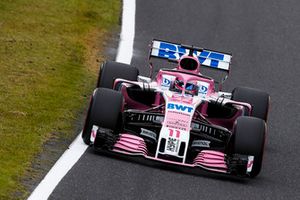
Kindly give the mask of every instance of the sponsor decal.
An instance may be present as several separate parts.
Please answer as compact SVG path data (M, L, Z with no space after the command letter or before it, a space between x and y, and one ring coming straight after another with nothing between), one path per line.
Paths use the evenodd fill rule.
M208 89L207 87L202 85L203 86L199 87L199 93L202 94L206 94Z
M91 143L94 143L97 133L97 132L99 128L98 126L94 125L93 126L91 132L90 139Z
M173 129L169 129L169 136L172 137L173 137L174 131ZM176 134L176 138L179 138L180 136L180 131L179 130L175 130Z
M171 82L172 81L166 78L163 78L162 85L163 86L168 87L166 86L170 86Z
M178 139L172 137L168 137L167 145L166 150L173 153L173 152L177 152L179 141Z
M172 82L173 81L174 81L176 77L175 76L167 75L162 75L162 81L161 85L163 89L169 89Z
M193 107L183 105L172 103L168 103L167 108L171 110L173 110L185 112L191 113L193 109Z
M161 41L155 41L154 45L158 47L158 51L153 52L152 55L164 58L174 59L178 59L185 54L187 54L188 50L176 44L173 44ZM227 61L228 59L225 55L225 54L214 52L206 50L204 50L201 52L195 51L193 55L198 57L200 63L203 64L209 61L209 66L213 67L218 68L220 60L221 61Z
M209 148L210 146L210 141L204 140L195 140L193 141L191 146L194 147L205 147Z
M169 129L169 136L167 140L166 152L167 151L171 153L176 153L178 150L179 146L180 130L173 129Z
M183 130L187 130L188 128L188 123L189 125L188 121L180 119L176 119L170 118L166 120L167 127L169 127Z
M141 132L140 135L150 138L156 141L157 141L156 136L158 135L156 133L147 129L141 128Z
M208 91L209 84L205 82L197 81L198 89L199 87L198 94L202 95L206 95Z
M247 171L247 173L250 173L252 170L253 165L254 161L254 156L248 156Z

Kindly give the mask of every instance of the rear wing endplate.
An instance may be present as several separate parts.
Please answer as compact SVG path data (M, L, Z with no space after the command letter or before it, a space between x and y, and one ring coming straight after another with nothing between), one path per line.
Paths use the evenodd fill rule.
M191 46L191 47L197 49L193 51L193 55L197 56L201 65L210 68L221 70L223 70L229 73L232 55L230 53L226 53L212 50L199 48L197 47ZM155 57L164 59L179 60L181 56L182 56L189 53L189 51L186 45L173 43L155 39L152 42L150 53L150 57Z

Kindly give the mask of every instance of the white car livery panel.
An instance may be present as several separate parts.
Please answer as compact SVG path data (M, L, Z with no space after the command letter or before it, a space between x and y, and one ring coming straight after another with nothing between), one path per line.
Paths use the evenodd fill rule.
M158 158L159 154L169 155L177 157L182 159L182 163L184 163L186 158L187 151L188 145L190 138L190 133L192 118L194 114L195 110L201 101L201 98L194 98L191 104L184 103L176 101L172 98L175 94L169 91L165 91L163 95L165 99L166 105L165 117L163 123L159 136L157 148L155 157ZM165 141L162 144L162 139ZM163 149L161 145L164 145ZM197 101L194 100L197 99Z

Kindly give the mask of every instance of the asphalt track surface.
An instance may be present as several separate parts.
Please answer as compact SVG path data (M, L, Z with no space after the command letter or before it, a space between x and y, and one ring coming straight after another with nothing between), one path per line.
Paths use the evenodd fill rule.
M89 148L51 194L50 199L213 199L300 199L300 155L300 89L299 85L300 69L300 14L300 1L296 0L253 0L249 1L233 0L212 0L208 1L198 0L162 0L158 1L150 0L145 1L137 0L136 11L136 29L132 65L138 67L142 74L147 74L147 62L148 44L153 38L157 38L205 47L218 50L229 51L233 53L232 71L228 81L224 84L224 90L230 91L236 86L246 86L263 89L271 94L271 108L269 116L268 135L262 172L257 178L246 181L217 176L193 175L143 165L96 154Z

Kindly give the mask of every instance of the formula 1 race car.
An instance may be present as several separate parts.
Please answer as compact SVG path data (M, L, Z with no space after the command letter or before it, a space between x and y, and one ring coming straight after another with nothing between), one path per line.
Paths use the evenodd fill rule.
M109 61L101 65L97 87L92 96L82 134L82 138L86 144L93 146L95 150L111 152L150 160L184 168L200 169L227 174L246 177L254 177L258 175L261 169L265 142L266 128L270 98L268 94L262 91L245 87L237 87L230 93L221 91L221 86L225 79L218 83L213 79L201 73L202 68L210 68L224 72L228 75L230 70L231 54L201 48L193 46L179 44L158 40L152 40L149 56L150 69L154 68L151 60L158 57L161 62L168 60L177 64L172 68L160 68L155 77L156 78L140 76L137 68L125 64Z

